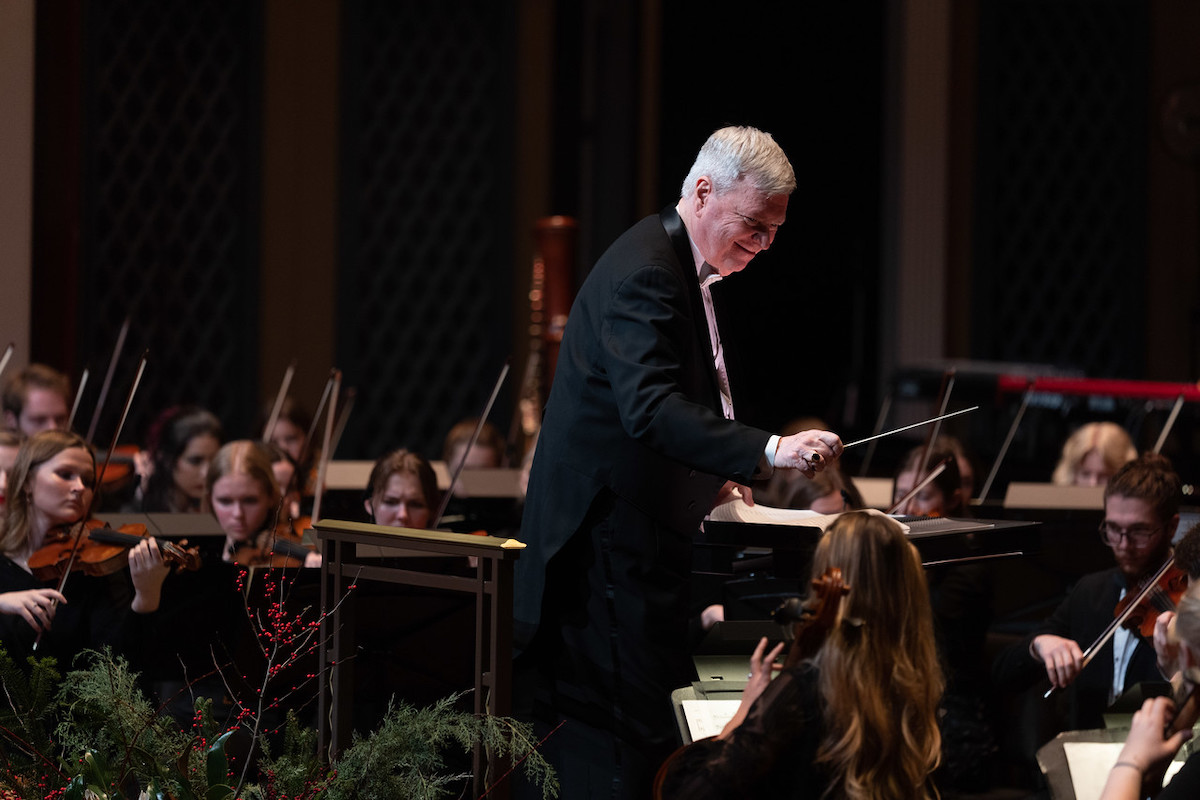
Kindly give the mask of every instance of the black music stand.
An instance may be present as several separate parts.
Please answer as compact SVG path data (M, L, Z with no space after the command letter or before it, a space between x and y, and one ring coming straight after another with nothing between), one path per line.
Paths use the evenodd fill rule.
M511 539L392 527L334 520L320 520L314 524L323 557L320 607L327 612L321 623L319 718L319 752L332 759L348 744L351 730L354 658L346 658L354 647L351 605L343 603L353 583L363 579L444 590L474 595L476 624L474 714L508 715L511 711L513 566L525 544ZM477 558L472 577L443 574L421 570L421 558L412 555ZM485 753L477 744L473 754L473 796L480 797L486 789ZM392 566L389 559L358 555L358 545L375 554L380 547L404 551L402 566ZM508 797L507 786L501 785L491 792L491 797ZM500 762L488 763L493 775L503 774ZM429 559L431 565L441 564L440 559Z

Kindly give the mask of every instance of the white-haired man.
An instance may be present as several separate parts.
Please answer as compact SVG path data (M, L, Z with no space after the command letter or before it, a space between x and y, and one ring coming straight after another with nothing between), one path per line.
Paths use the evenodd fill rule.
M531 473L521 534L530 547L517 563L516 639L524 651L518 665L518 694L548 728L564 723L545 745L563 783L563 797L646 797L655 768L674 743L669 691L694 679L686 643L692 535L717 500L776 467L799 469L810 475L841 455L842 443L834 433L810 430L784 438L737 422L710 291L711 283L744 269L755 255L769 247L784 219L795 179L790 162L769 134L742 126L715 131L699 152L677 204L634 225L604 253L580 290L569 317Z

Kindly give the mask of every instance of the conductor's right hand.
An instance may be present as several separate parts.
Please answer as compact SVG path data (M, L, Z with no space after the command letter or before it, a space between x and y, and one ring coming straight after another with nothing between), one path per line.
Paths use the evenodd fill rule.
M844 449L840 437L835 433L819 430L809 430L780 438L776 452L774 462L775 468L788 468L800 470L806 477L811 478L828 464L840 457Z
M1083 652L1076 641L1050 634L1044 634L1034 638L1031 644L1031 653L1043 662L1050 682L1055 688L1062 689L1069 685L1079 673L1083 665Z

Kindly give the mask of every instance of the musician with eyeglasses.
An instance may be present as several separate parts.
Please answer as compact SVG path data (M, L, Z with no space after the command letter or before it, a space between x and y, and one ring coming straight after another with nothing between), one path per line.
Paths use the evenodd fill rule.
M1032 685L1044 676L1057 689L1069 688L1064 729L1102 728L1104 710L1127 689L1140 682L1166 680L1157 665L1153 642L1123 626L1084 663L1084 652L1111 624L1116 606L1127 593L1136 593L1171 555L1171 541L1178 524L1181 483L1168 458L1150 452L1122 466L1107 485L1104 497L1105 516L1099 527L1099 537L1112 549L1115 567L1083 576L1049 619L1023 641L1003 651L992 671L997 685L1011 689L1020 684Z

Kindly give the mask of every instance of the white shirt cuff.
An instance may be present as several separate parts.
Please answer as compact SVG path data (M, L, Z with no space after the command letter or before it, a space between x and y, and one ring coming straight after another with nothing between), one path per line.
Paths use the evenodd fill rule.
M765 454L768 462L773 468L775 465L775 458L778 445L781 437L778 435L771 435L768 441L765 450Z

